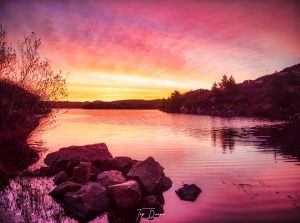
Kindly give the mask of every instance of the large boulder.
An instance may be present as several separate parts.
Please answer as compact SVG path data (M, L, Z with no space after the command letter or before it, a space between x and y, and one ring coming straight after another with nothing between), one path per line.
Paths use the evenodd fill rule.
M117 207L124 208L132 209L138 206L142 200L142 194L139 185L136 181L132 180L131 180L124 183L120 184L113 185L108 187L108 191L111 196L113 199Z
M85 185L78 191L74 192L67 193L64 197L63 203L65 208L73 215L81 220L86 221L93 219L96 216L104 212L108 209L110 205L110 201L107 193L106 188L97 183L94 182L90 182Z
M200 193L202 192L200 188L194 184L189 184L191 185L185 184L184 183L183 187L182 187L175 191L178 196L181 200L192 201L192 202L196 200Z
M90 178L92 165L91 163L83 162L81 162L78 166L74 167L73 171L72 180L75 182L82 184L84 184L88 182Z
M98 160L102 161L107 159L112 158L112 156L107 147L105 143L98 143L100 144L96 144L81 146L72 146L59 149L59 151L54 152L47 155L44 161L46 165L51 166L59 165L59 166L63 165L67 165L68 161L69 161L76 156L80 156L82 158L86 159L87 161L91 161Z
M121 172L120 171L112 170L110 171L104 171L98 174L97 178L97 182L106 187L116 184L124 183L126 180L123 176Z
M150 194L160 189L159 187L161 186L162 182L161 182L164 176L163 172L164 168L156 161L152 157L148 157L146 160L139 162L132 166L132 167L127 175L128 178L134 179L138 181L146 192Z
M50 192L49 194L53 197L58 200L63 200L64 195L69 192L74 192L79 190L79 189L83 186L79 184L71 181L67 181L59 185Z
M100 169L103 171L116 170L120 171L124 173L127 173L132 166L139 161L134 160L129 157L121 156L113 158L112 158L104 160L105 161L100 162Z

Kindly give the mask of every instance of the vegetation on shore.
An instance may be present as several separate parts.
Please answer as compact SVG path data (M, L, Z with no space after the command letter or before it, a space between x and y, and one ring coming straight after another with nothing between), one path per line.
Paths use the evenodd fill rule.
M1 179L4 179L3 174L10 172L14 173L23 169L37 160L38 155L35 149L28 145L27 140L32 131L38 126L40 119L46 116L52 111L48 101L57 100L66 97L65 80L62 76L61 72L57 73L54 72L48 59L41 56L39 50L42 41L33 33L25 37L24 40L17 43L17 50L13 49L6 41L7 32L0 25L0 171Z
M255 80L247 80L237 85L232 75L229 79L225 74L219 83L214 83L211 90L201 89L188 92L184 94L180 94L178 91L174 91L169 98L163 100L163 105L161 110L170 113L181 113L226 116L240 116L261 117L275 119L300 119L300 64L297 64L270 75L263 76Z

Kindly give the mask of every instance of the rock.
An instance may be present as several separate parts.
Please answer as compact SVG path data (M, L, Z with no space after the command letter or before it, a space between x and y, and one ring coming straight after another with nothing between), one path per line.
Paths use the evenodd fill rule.
M202 192L200 188L194 184L188 185L189 184L184 184L181 188L175 191L178 196L181 200L191 201L195 201L201 192Z
M91 171L89 179L90 181L95 182L97 181L97 177L98 175L101 171L100 169L95 166L96 165L91 164Z
M142 194L139 185L136 181L132 180L131 180L124 183L118 184L113 185L108 187L108 191L111 196L113 199L117 207L124 208L132 209L138 206L142 200Z
M105 188L99 184L94 182L90 182L85 185L79 190L75 192L71 192L66 194L63 201L64 207L76 217L82 220L88 221L92 219L96 216L104 212L108 209L110 205L110 201L107 192Z
M141 207L144 208L154 208L156 213L157 210L161 212L159 213L164 213L160 211L164 210L163 209L162 207L163 203L161 203L159 199L154 195L150 195L148 196L144 199Z
M67 173L64 171L60 171L60 172L56 174L53 180L54 184L57 185L58 185L66 181L67 181L68 177Z
M68 161L65 169L68 175L69 176L71 177L73 175L73 171L74 167L78 166L80 163L81 162L88 162L88 160L78 155L77 155L73 157L72 158L72 159Z
M77 183L69 181L67 181L59 185L48 194L55 198L59 200L62 200L65 194L69 192L74 192L80 189L81 187L81 185Z
M123 176L121 172L120 171L112 170L110 171L105 171L98 174L97 178L97 182L101 184L101 185L106 187L117 184L124 183L126 180Z
M72 180L75 182L82 184L84 184L89 181L91 173L91 163L83 162L81 162L78 166L74 167L73 172Z
M39 177L49 177L53 176L59 172L60 170L60 169L54 166L50 166L52 167L39 167L41 168L36 170L32 172L31 171L32 176Z
M46 165L50 166L54 166L57 164L64 163L69 161L76 156L79 156L89 161L98 160L102 161L107 159L112 158L112 156L108 150L108 149L105 143L98 143L100 144L96 144L81 146L72 146L59 149L59 151L54 152L47 155L44 161Z
M132 166L133 165L138 162L134 160L129 157L123 157L119 156L121 157L117 157L109 159L102 161L100 165L100 169L103 171L113 170L117 170L123 172L123 173L127 173Z
M163 192L169 190L172 186L172 182L170 178L165 176L163 176L161 180L160 185L158 188L159 191Z
M150 216L152 220L153 220L155 216L159 215L164 213L163 205L157 197L153 195L149 195L144 199L142 204L141 207L143 210L142 212L143 216L149 217Z
M164 168L156 161L151 157L148 157L146 160L139 162L132 166L132 167L127 175L128 178L134 179L138 181L142 186L145 191L150 194L154 192L159 186L163 176L164 176L163 172Z

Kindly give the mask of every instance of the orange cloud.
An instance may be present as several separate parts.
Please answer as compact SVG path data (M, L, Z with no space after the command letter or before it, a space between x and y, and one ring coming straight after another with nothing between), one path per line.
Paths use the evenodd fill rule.
M1 2L2 12L0 18L8 32L11 42L21 39L25 33L33 31L42 38L43 44L42 52L51 59L55 69L61 69L68 73L69 100L108 100L138 98L159 98L164 97L176 88L183 91L199 88L208 88L225 73L235 76L237 81L254 78L299 62L300 56L300 34L299 3L295 1L275 1L122 1L46 2L42 1L20 2L5 1Z

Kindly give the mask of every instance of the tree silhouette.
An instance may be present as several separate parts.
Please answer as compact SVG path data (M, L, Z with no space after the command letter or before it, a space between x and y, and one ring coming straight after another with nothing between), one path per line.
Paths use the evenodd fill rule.
M175 113L180 111L181 104L183 100L183 95L181 95L179 91L175 90L176 91L172 92L170 97L164 102L164 106L163 110L167 111L168 112Z
M41 44L41 39L37 38L33 32L25 37L23 41L18 41L17 53L13 48L8 45L5 39L7 34L5 30L0 25L0 80L14 84L39 97L40 101L56 101L66 97L65 79L62 76L62 72L54 73L51 66L49 59L42 57L39 52Z
M214 82L211 88L211 90L214 94L215 93L218 91L218 84L215 82Z

